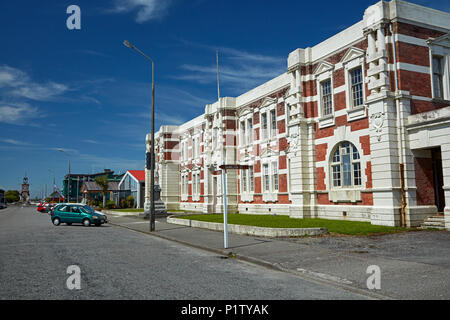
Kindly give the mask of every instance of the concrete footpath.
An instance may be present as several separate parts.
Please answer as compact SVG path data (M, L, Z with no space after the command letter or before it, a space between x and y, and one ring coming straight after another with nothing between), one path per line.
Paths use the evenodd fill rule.
M363 237L353 237L326 236L278 239L229 234L229 249L224 249L223 232L214 231L171 224L167 223L165 218L156 219L156 232L149 233L149 221L139 217L107 213L110 224L126 228L215 253L226 258L233 258L294 274L305 279L338 287L376 299L419 299L446 300L450 299L450 231L417 231L394 234ZM367 281L372 274L367 272L368 266L378 266L381 272L381 289L368 290Z

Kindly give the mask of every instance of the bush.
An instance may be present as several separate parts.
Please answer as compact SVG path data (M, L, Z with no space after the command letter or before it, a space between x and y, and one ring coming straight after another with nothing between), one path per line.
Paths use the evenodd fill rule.
M106 208L109 209L115 209L116 207L115 201L111 200L108 200L106 204Z
M129 195L126 199L127 204L129 208L133 208L134 206L134 197L130 195L130 197Z
M125 199L121 199L120 202L120 207L124 209L127 208L127 203Z

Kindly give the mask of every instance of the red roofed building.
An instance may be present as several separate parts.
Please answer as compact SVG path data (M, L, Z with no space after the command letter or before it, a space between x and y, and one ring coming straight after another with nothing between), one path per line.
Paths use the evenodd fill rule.
M121 200L126 198L131 195L135 200L135 208L143 208L144 206L145 192L144 194L145 186L145 170L128 170L124 175L119 184L118 191L120 195L116 198L118 202L117 204L120 205Z

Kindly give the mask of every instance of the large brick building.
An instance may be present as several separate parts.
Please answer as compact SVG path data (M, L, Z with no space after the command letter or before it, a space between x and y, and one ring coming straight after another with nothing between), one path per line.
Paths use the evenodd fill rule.
M288 215L295 218L312 217L368 221L373 224L419 226L427 217L445 212L445 227L450 228L450 14L398 0L387 2L381 1L366 9L362 20L314 47L295 50L288 55L286 72L256 88L237 97L225 97L210 105L206 105L204 114L179 126L162 126L156 137L155 147L157 156L156 175L162 190L162 199L169 209L183 209L207 213L222 212L222 178L217 168L223 163L250 165L250 170L230 170L226 173L228 212ZM147 150L151 149L147 135Z

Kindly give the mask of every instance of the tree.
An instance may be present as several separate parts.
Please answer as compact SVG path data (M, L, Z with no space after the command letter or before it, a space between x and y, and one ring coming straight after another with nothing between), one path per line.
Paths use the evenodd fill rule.
M19 191L15 190L9 190L5 192L5 199L7 203L18 202L20 200L20 196Z
M107 174L102 176L97 177L94 179L97 184L101 187L103 195L103 206L105 209L106 205L106 193L108 192L109 188L109 182Z
M131 195L127 197L126 200L127 204L129 208L133 208L134 206L134 197Z

